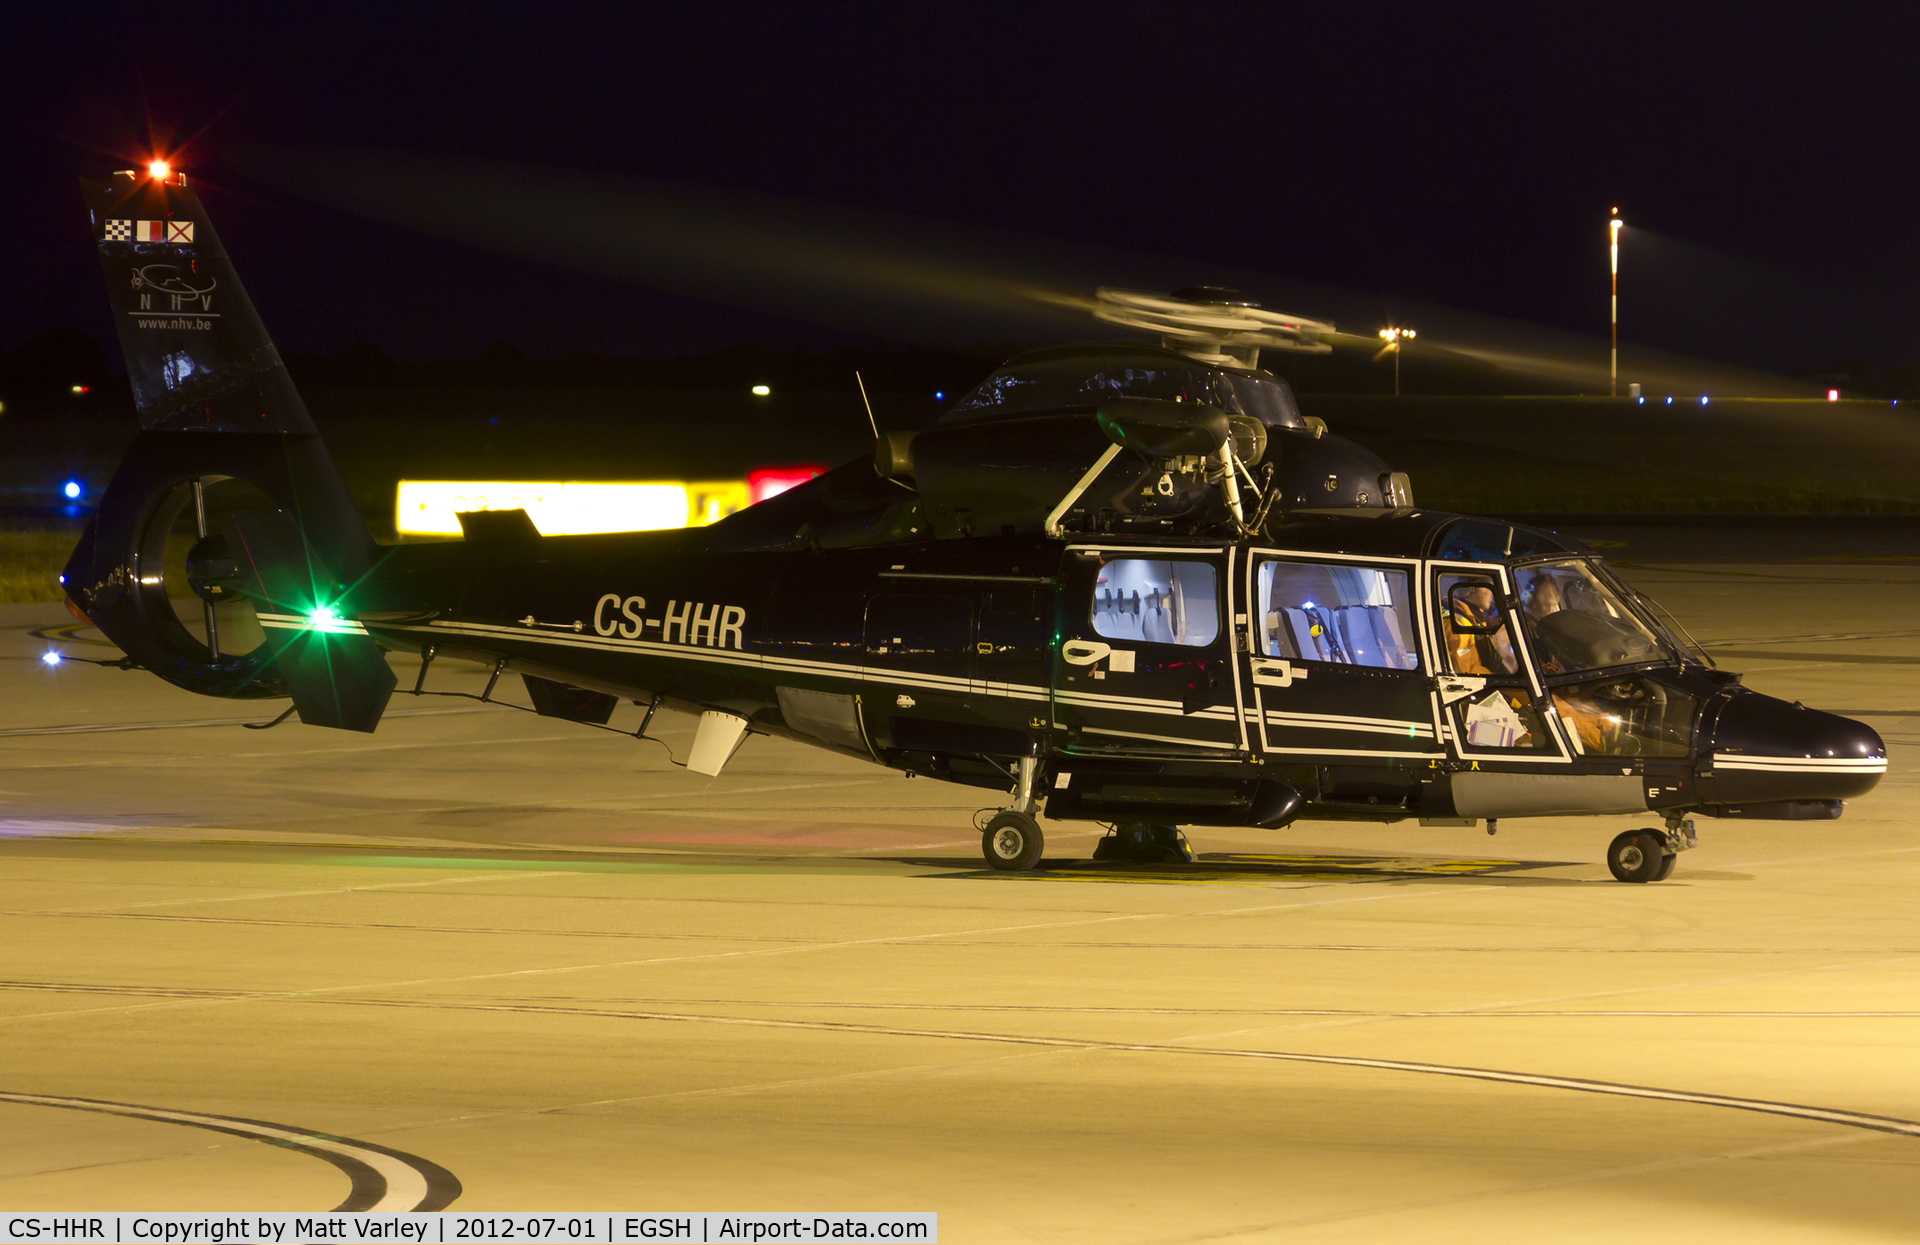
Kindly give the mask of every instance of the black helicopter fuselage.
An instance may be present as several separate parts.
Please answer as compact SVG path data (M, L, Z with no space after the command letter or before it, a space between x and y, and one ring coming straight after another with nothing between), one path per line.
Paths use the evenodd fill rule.
M610 536L540 537L530 531L393 550L352 594L351 622L384 645L479 661L535 679L535 705L554 716L604 720L616 700L739 718L750 732L782 736L912 773L1007 790L1021 758L1033 758L1048 817L1273 826L1299 817L1374 821L1636 813L1825 818L1874 785L1886 764L1878 736L1858 723L1756 694L1686 652L1595 556L1550 534L1446 514L1415 511L1295 517L1233 542L1103 533L923 540L845 549L729 551L726 528ZM1561 610L1573 627L1528 615L1521 584L1556 581L1609 595ZM1468 636L1448 593L1464 582L1487 587L1494 644ZM263 612L269 631L310 631L311 616Z

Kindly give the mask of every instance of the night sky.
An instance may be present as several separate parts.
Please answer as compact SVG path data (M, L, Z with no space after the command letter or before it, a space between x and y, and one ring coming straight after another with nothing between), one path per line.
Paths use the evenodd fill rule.
M1088 279L1242 280L1295 294L1280 305L1367 332L1426 303L1600 336L1606 332L1605 216L1616 202L1630 223L1623 250L1622 339L1772 371L1811 371L1853 355L1880 369L1920 360L1912 59L1920 23L1824 6L1201 6L245 5L81 3L8 19L4 68L16 282L0 308L0 350L54 324L111 334L73 175L126 167L156 140L194 179L281 347L329 354L362 339L403 357L461 355L502 339L537 355L583 349L630 353L967 337L1018 340L1031 328L811 298L787 273L764 298L737 266L705 286L696 261L655 282L619 265L562 267L356 214L300 178L458 161L503 162L514 180L676 195L827 222L843 237L871 226L901 248L992 257L1017 270L1064 258ZM1340 287L1339 308L1301 306L1290 280ZM525 229L566 233L565 202Z

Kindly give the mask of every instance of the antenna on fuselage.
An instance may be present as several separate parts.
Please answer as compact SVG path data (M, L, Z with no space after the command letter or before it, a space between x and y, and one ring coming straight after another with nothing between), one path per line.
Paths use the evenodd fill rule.
M860 372L855 370L856 382L876 441L880 440L876 421Z

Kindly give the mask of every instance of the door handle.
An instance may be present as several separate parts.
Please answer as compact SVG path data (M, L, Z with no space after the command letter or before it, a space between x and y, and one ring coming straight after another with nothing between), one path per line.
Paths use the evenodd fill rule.
M1083 640L1071 640L1064 643L1061 648L1062 659L1068 664L1078 666L1091 665L1107 657L1112 651L1111 646L1103 642Z
M1276 661L1270 660L1253 663L1252 670L1255 683L1263 686L1288 687L1297 679L1304 679L1311 673L1307 667L1296 667L1286 660L1282 659Z

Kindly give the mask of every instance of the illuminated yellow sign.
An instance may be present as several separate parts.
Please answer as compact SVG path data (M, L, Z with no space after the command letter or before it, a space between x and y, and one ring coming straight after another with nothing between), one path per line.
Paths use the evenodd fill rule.
M747 480L729 480L688 482L686 486L688 497L688 525L697 527L709 525L743 509L752 504Z
M677 481L594 483L547 481L400 481L396 501L396 530L405 535L460 535L457 515L462 512L523 509L543 536L656 530L687 527L690 519L690 485Z

